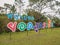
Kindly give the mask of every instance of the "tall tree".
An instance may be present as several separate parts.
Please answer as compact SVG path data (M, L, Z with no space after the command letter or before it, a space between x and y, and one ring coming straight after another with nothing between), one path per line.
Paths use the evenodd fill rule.
M16 11L16 9L14 5L11 7L11 13L13 13L13 15Z
M11 5L6 3L4 5L5 7L6 13L7 15L7 10L11 8Z
M46 17L40 13L37 12L33 10L32 10L28 12L28 16L29 15L34 17L36 22L43 22L47 20L47 17Z
M58 14L59 16L60 11L59 13L60 10L58 10L60 6L59 7L60 3L60 2L55 0L39 0L38 2L33 5L32 5L30 9L32 9L40 13L46 15L44 16L49 15L51 15L53 17L57 15Z

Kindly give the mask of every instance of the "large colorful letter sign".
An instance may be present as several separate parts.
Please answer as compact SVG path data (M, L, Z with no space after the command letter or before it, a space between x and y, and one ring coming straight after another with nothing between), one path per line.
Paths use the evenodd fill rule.
M33 29L33 23L31 22L30 21L27 25L27 30Z
M14 20L18 20L18 16L19 18L18 14L14 14Z
M39 24L40 23L36 22L37 27L39 30Z
M37 33L38 31L39 26L37 22L34 27L34 29Z
M23 16L20 16L20 19L23 20Z
M51 27L53 28L54 27L54 23L52 21L51 23Z
M51 26L51 20L48 20L48 28L52 27Z
M24 22L20 22L17 26L17 27L20 31L24 31L26 28L26 24Z
M28 20L31 20L31 16L28 16Z
M9 13L8 15L7 13L8 19L12 19L13 18L13 14L11 13Z
M23 16L23 20L27 20L27 16L25 16L27 15Z
M46 28L46 24L47 23L43 22L43 28Z
M42 28L43 27L43 23L41 21L39 24L39 28Z
M48 23L46 23L46 28L48 28Z
M12 23L14 22L9 22L7 25L8 28L13 32L17 31L16 30L16 28L17 22Z
M34 20L34 18L35 17L31 16L31 20Z

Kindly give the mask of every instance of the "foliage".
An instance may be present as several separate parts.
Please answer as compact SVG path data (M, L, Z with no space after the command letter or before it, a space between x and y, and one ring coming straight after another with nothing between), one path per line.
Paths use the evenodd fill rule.
M16 11L14 4L11 8L11 12L14 14Z
M5 3L4 5L6 13L7 15L7 9L9 9L13 6L12 5Z
M6 26L9 20L6 19L6 16L0 16L0 33L3 33L3 32L9 32L9 29L7 29L7 26ZM3 17L4 17L4 18ZM5 19L6 19L6 20ZM5 29L5 30L4 29Z
M55 16L52 20L56 23L60 23L60 19L56 17Z
M55 28L56 27L60 27L60 19L56 17L55 16L52 20L54 23Z
M39 1L40 0L28 0L31 2L35 3Z
M28 15L34 16L36 22L43 22L47 20L47 18L43 15L42 14L37 12L33 10L31 11L29 11Z

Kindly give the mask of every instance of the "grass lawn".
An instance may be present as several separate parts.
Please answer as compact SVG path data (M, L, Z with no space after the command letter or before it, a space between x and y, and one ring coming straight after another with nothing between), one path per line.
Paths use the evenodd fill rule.
M51 29L47 29L47 32L46 29L42 30L39 31L41 32L29 31L28 33L28 37L27 35L27 31L23 32L13 32L15 33L11 32L11 41L10 38L10 33L6 33L0 34L0 45L60 45L60 28L54 28L54 30L53 28L51 32Z

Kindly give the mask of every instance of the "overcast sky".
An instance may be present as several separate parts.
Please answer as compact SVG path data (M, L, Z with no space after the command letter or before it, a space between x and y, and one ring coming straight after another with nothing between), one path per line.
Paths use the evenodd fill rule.
M5 3L13 5L15 1L16 0L0 0L0 6L3 7L4 7L4 3ZM28 0L21 0L27 4ZM49 8L48 10L46 9L44 10L48 12ZM58 1L60 2L60 0L55 0ZM59 6L59 8L60 8L60 7ZM53 13L52 12L52 14L53 14Z
M0 0L0 6L2 6L3 8L4 3L12 4L13 5L15 0ZM23 0L21 1L27 2L29 0ZM60 0L56 0L59 1L60 3Z
M13 5L15 0L0 0L0 6L2 6L3 8L4 4L5 3ZM28 3L28 0L22 0L22 2Z
M3 8L4 4L5 3L13 5L14 4L14 0L0 0L0 6L2 6Z

